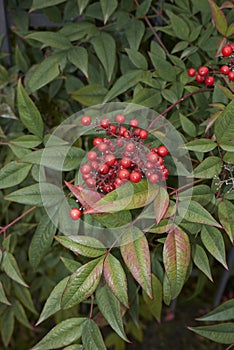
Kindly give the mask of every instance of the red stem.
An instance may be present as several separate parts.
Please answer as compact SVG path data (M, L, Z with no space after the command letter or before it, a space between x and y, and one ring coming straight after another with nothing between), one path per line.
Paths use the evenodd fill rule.
M36 206L34 206L32 207L22 214L7 225L5 227L1 227L0 230L0 234L5 233L7 229L8 229L19 221L24 217L35 209L36 209Z

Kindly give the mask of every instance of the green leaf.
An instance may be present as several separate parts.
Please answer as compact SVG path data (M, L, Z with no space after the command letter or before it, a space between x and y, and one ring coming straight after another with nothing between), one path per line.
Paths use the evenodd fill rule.
M121 94L125 92L134 86L140 81L143 80L144 76L145 76L145 72L141 70L134 70L129 72L128 72L116 80L116 81L105 97L104 101L102 102L104 103L108 102L116 97Z
M178 16L169 11L167 11L167 13L169 16L170 20L173 30L175 37L184 40L189 41L189 37L190 31L189 27L185 21L180 17L182 16Z
M0 303L6 304L7 305L11 305L11 304L8 300L6 296L2 282L0 280Z
M104 24L106 24L106 23L117 7L118 5L118 1L116 0L100 0L100 3L104 19Z
M228 141L220 143L220 146L223 150L231 152L234 152L234 142L232 141Z
M139 182L133 184L129 181L117 189L111 192L104 196L104 197L94 204L92 208L85 211L85 213L112 212L117 212L121 210L128 210L133 209L140 208L145 206L154 200L158 192L158 187L147 182L147 181L143 179Z
M105 97L108 90L100 85L94 84L90 84L85 86L78 90L71 93L71 97L85 106L90 106L99 104L103 103Z
M56 59L55 55L49 57L45 59L39 64L35 67L28 83L28 86L31 92L35 92L37 90L41 88L59 76L60 72L59 68L59 64Z
M215 227L221 228L221 225L212 217L210 213L197 202L192 200L188 206L188 202L184 201L180 202L178 209L180 216L182 216L186 221L197 223L204 224L212 226L217 226Z
M166 81L171 82L175 81L176 79L176 74L175 67L170 63L164 59L162 59L156 55L151 52L149 55L151 59L152 63L156 70L156 72L159 76L161 78Z
M38 184L31 185L18 190L11 193L5 197L5 199L11 201L23 204L32 205L39 206L37 207L48 206L53 206L60 202L64 197L63 191L58 187L54 185L47 183L40 183L40 185ZM43 202L42 200L43 197Z
M10 143L19 147L26 148L32 148L36 147L41 144L42 140L37 136L33 135L24 135L10 141Z
M77 46L75 47L74 47L68 51L68 60L79 69L83 72L87 79L88 75L88 53L86 49L82 47Z
M234 323L223 323L225 324L220 324L212 325L201 327L189 327L188 329L194 332L199 335L221 344L230 344L234 343Z
M40 315L39 319L36 324L37 326L49 317L54 314L58 311L61 310L61 301L63 293L69 279L69 277L66 277L63 279L54 287L46 301L46 302Z
M103 32L99 32L101 33L97 36L93 38L93 46L98 58L102 64L106 73L108 81L110 82L111 80L115 64L116 56L116 46L115 42L113 38L110 34Z
M98 240L96 238L85 236L80 236L82 235L76 236L73 235L69 236L55 236L56 240L66 248L67 248L75 253L77 253L84 256L93 258L98 257L105 254L107 250L106 249L104 245Z
M213 282L213 279L211 273L209 262L207 255L205 251L200 245L196 244L195 247L193 255L193 259L195 264L198 268L200 270Z
M157 225L158 224L161 223L160 222L167 210L169 205L169 197L168 193L166 189L162 187L158 187L158 192L154 201L154 211Z
M82 345L76 344L72 344L74 345L71 345L63 349L64 350L83 350L84 349Z
M152 298L151 271L150 254L148 242L145 236L138 228L133 226L133 227L125 231L124 235L123 235L120 248L123 259L126 265L131 273L135 279L150 298Z
M74 272L79 268L80 268L82 264L79 262L73 259L62 257L60 257L61 260L69 272L73 273Z
M153 0L145 0L140 4L141 5L137 7L136 14L137 17L141 17L145 15L146 15L150 8L152 1Z
M145 56L138 51L134 49L125 49L131 62L138 68L145 70L147 70L148 66L147 60L146 60Z
M5 347L7 347L11 341L14 329L14 315L13 310L10 306L9 308L7 308L1 316L1 325L0 329L3 343L4 343Z
M73 306L78 304L92 295L96 289L100 281L101 276L103 269L103 265L104 257L101 257L93 260L82 266L70 276L63 294L61 303L61 307L65 309Z
M234 209L234 205L229 201L227 200L221 201L218 207L218 213L219 219L229 237L232 243L234 243L234 219L233 215Z
M77 0L78 5L79 9L79 14L81 15L87 6L89 2L89 0Z
M203 178L210 179L219 174L222 168L222 162L220 158L215 156L210 156L200 163L194 170L193 176L196 178Z
M54 32L46 31L43 32L41 31L37 32L33 32L33 33L26 36L26 41L27 39L31 40L35 40L41 42L43 45L48 46L62 50L70 49L72 46L65 36L58 32Z
M92 319L88 319L84 324L84 328L82 334L82 341L85 348L85 350L106 350L106 346L105 345L100 331L97 325Z
M39 137L40 138L42 138L43 134L43 121L42 119L39 111L33 102L30 98L25 90L22 85L21 80L18 81L17 90L17 105L20 117L21 120L25 127L33 134Z
M228 27L226 33L226 35L224 36L228 37L232 36L234 33L234 23L231 23Z
M85 151L79 148L65 145L64 146L60 145L56 145L54 146L49 146L44 149L37 150L23 157L21 160L27 163L37 164L51 169L58 170L69 171L77 168L80 164L85 154Z
M217 147L217 144L213 141L209 139L204 139L200 138L202 139L196 139L189 142L185 144L185 146L188 150L200 152L208 152L212 150Z
M212 14L212 18L214 22L216 29L224 36L226 35L227 29L227 21L225 16L221 9L219 8L213 0L208 0L210 5Z
M23 307L18 300L14 299L12 301L12 306L15 317L21 324L29 329L33 329L32 325L30 324L24 309Z
M163 251L163 262L165 267L165 271L169 282L170 294L172 299L177 297L181 291L185 281L190 260L190 244L189 239L186 233L180 228L174 228L167 236L164 246Z
M130 20L125 31L125 35L126 35L130 48L133 49L138 50L145 31L145 27L142 21L140 20L139 20L134 19Z
M229 141L233 139L234 129L234 121L233 117L234 111L234 100L227 105L227 107L222 112L219 116L215 124L215 133L217 141L220 142Z
M213 310L207 314L206 314L201 317L197 318L198 321L229 321L234 319L234 299L231 299L223 303Z
M41 9L52 6L65 2L67 0L33 0L32 7L31 6L31 11L32 11L36 10Z
M50 350L60 348L64 346L68 345L79 339L81 337L84 325L85 325L85 318L71 318L61 322L57 325L51 330L46 335L43 339L32 348L32 350Z
M26 287L28 287L28 286L24 281L22 277L17 263L14 257L11 253L5 251L3 254L2 268L9 278Z
M196 127L192 121L190 121L190 119L186 117L181 114L180 113L180 118L181 126L184 132L188 135L192 137L196 137L197 133Z
M45 215L43 216L42 216L40 221L34 234L30 244L28 253L29 257L29 261L31 265L35 270L41 261L50 248L53 241L53 238L56 232L56 228L50 218L46 215Z
M162 285L159 279L153 274L152 275L152 286L153 296L153 300L152 300L148 297L144 291L143 292L143 298L144 300L147 305L149 311L155 318L159 323L161 318L162 304Z
M28 310L37 315L38 313L34 306L33 302L29 289L17 283L13 283L14 287L14 292L19 301L25 306Z
M99 309L109 324L118 335L124 340L128 342L124 329L121 314L120 303L116 297L113 294L107 285L102 286L104 287L99 287L96 292L96 294L97 304Z
M207 185L198 185L194 187L193 186L192 195L192 199L197 202L203 206L209 204L213 196L213 195L209 186ZM185 200L189 201L191 198L191 188L180 193L180 200Z
M127 308L129 308L128 302L127 285L127 280L126 275L121 264L119 260L115 258L112 254L108 254L104 262L104 268L103 272L106 282L108 286L112 292L121 303Z
M202 226L201 237L201 239L203 243L206 248L214 258L220 262L227 270L228 268L226 262L226 253L224 241L222 233L216 228L211 226Z
M16 161L12 161L0 169L0 189L2 189L15 186L22 182L27 176L32 166L24 163L20 163Z

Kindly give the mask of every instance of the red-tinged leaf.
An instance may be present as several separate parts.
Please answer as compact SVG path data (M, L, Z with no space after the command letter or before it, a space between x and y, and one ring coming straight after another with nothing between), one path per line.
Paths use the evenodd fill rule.
M156 223L158 224L161 220L166 212L169 204L169 197L168 193L166 189L160 186L158 192L154 201L154 211L156 219Z
M152 289L151 270L150 253L149 249L148 242L144 234L136 227L133 227L128 230L124 234L120 248L123 259L128 268L135 279L140 285L149 297L152 298Z
M126 275L121 264L119 260L116 259L113 255L109 254L108 255L105 260L104 265L104 275L106 282L108 286L112 292L117 298L125 307L129 308L128 302L127 285L127 280Z
M174 228L168 235L165 242L163 252L163 260L165 268L165 271L169 281L172 299L176 298L179 294L184 284L190 260L190 244L189 239L186 233L180 228Z
M96 289L100 281L101 276L103 269L103 263L104 257L100 257L87 263L87 264L83 265L76 271L71 275L68 281L63 294L61 302L61 308L66 309L78 304L86 299L92 295Z
M227 200L225 200L219 204L218 209L218 213L219 219L229 237L232 243L234 243L234 215L233 217L234 209L234 205L229 201Z
M153 300L152 300L148 297L144 291L143 292L143 298L148 307L149 311L155 318L159 323L161 318L162 302L162 285L159 279L153 274L152 275L152 284L153 296Z
M220 7L220 9L225 8L234 8L234 4L232 0L228 1L225 1Z
M211 8L213 21L214 21L216 29L224 36L226 35L227 27L227 22L224 14L216 4L213 0L208 0Z
M95 203L99 201L99 200L104 196L96 191L95 191L84 189L83 186L77 185L73 185L68 182L65 181L65 184L78 200L82 205L83 207L88 209L93 207Z

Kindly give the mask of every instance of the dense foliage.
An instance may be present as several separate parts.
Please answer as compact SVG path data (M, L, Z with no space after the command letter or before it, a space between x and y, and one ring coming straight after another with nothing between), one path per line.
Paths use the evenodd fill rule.
M9 349L29 349L40 350L63 348L68 350L125 349L127 341L142 340L141 326L148 317L160 322L163 307L168 306L187 288L191 298L194 294L189 288L190 281L196 282L195 296L202 292L208 280L217 282L223 267L227 268L226 253L231 250L234 239L234 154L233 83L219 66L234 67L232 54L222 57L222 48L232 43L234 31L233 21L234 7L233 1L218 1L176 0L172 1L102 0L98 1L80 0L8 0L8 10L11 20L12 66L7 68L4 52L0 56L0 147L0 202L1 214L0 259L1 263L0 286L0 332L3 346ZM138 120L140 129L149 130L149 137L140 142L147 150L165 145L170 152L165 158L165 165L169 170L169 176L154 184L145 180L128 182L103 193L78 186L81 180L80 170L95 137L116 138L99 124L102 117L108 117L114 123L118 113L123 113L127 120ZM234 344L233 298L199 319L213 324L190 328L197 333L219 343ZM212 78L206 86L186 70L197 69L208 66ZM86 209L79 220L72 220L69 215L70 209L77 206L77 199ZM91 117L92 127L86 122L81 121L85 114ZM118 239L108 242L110 231ZM43 26L36 20L37 16L46 21ZM139 140L135 138L134 147L139 147Z

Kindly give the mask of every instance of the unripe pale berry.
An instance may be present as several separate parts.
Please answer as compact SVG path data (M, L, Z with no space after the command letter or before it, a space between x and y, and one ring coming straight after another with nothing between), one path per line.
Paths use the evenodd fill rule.
M115 119L117 123L124 123L126 119L126 118L123 114L120 114L116 115Z
M81 122L83 126L87 126L91 124L91 117L89 116L84 116L81 118Z

